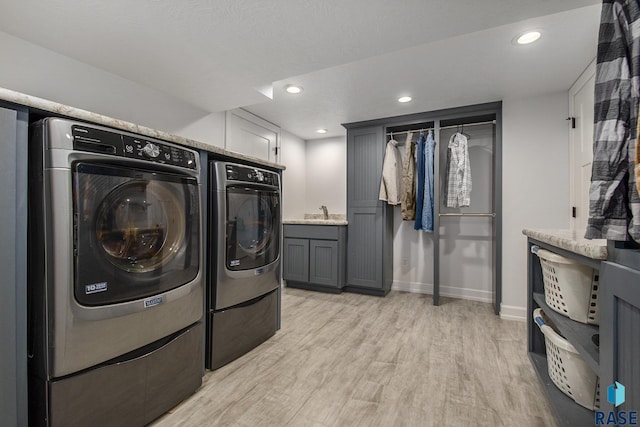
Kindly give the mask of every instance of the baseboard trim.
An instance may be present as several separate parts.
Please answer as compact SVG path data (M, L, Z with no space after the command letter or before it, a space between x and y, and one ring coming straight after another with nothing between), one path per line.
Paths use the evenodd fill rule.
M500 312L500 318L506 320L512 320L524 322L526 321L526 307L512 306L502 304Z
M458 288L446 286L440 286L440 296L442 296L469 300L489 303L493 302L492 292L465 288ZM414 282L408 282L394 281L392 285L392 290L406 292L433 295L433 284ZM512 306L501 304L500 319L509 320L524 322L526 321L526 307Z
M489 303L493 302L492 292L488 291L465 288L461 288L446 286L440 286L440 296L456 298ZM415 293L427 294L432 295L433 293L433 284L414 282L408 282L394 281L392 285L392 290Z

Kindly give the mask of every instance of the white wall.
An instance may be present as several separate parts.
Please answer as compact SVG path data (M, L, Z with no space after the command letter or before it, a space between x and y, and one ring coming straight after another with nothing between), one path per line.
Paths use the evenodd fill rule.
M188 137L199 136L195 139L218 146L220 130L218 117L171 96L89 65L75 60L0 31L0 51L3 65L0 69L0 86L9 89L86 110L175 134Z
M282 184L283 190L283 219L300 219L304 217L306 207L305 202L307 191L306 154L305 141L286 131L281 131L281 163L287 167L283 172L283 180Z
M566 119L568 112L568 91L521 99L504 99L503 104L503 263L502 274L503 292L502 317L526 317L526 237L521 233L523 228L536 228L569 229L569 131Z
M330 214L346 214L346 136L306 141L306 207L305 213L313 214L322 213L319 206L326 205Z
M225 146L225 112L218 112L209 114L182 128L170 132L170 133L182 136L191 139L222 148Z

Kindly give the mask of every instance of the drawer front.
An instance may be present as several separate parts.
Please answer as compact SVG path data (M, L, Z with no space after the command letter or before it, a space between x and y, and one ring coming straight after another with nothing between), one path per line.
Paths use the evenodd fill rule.
M289 237L294 238L320 239L333 240L338 240L339 236L340 228L346 226L326 225L309 225L289 224L285 224L283 230L285 238Z

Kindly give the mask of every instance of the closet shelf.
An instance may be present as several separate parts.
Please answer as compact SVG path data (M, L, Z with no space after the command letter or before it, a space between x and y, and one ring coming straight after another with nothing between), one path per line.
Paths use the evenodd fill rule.
M544 354L533 353L529 353L529 357L548 397L548 400L556 416L559 425L564 426L584 426L593 425L594 417L594 413L583 407L576 404L571 398L566 395L554 384L549 376L548 371L547 359Z
M599 348L592 342L592 336L599 333L599 327L574 321L558 313L552 309L546 304L544 294L540 293L534 292L533 299L555 325L559 331L576 349L582 356L592 369L597 373L599 372Z
M465 127L481 125L492 124L496 124L496 120L492 120L488 121L479 122L471 123L459 124L455 125L443 126L439 128L440 130L445 129L449 129L461 127Z

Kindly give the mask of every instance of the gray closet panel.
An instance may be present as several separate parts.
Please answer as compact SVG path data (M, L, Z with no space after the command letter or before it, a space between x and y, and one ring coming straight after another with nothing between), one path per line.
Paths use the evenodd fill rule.
M616 409L620 411L636 411L640 409L640 365L637 358L640 353L640 332L637 327L640 323L640 262L635 269L612 262L603 262L600 274L599 302L600 306L600 378L601 396L606 398L606 388L616 381L624 385L626 390L625 402ZM609 404L605 398L601 398L601 407L606 411L614 410L613 405ZM634 253L639 261L640 255L637 251L629 251ZM610 254L610 259L616 256Z
M27 254L27 109L0 108L0 145L2 152L0 159L0 176L2 180L0 191L1 207L0 212L0 270L3 276L2 286L0 286L0 339L3 349L0 354L0 426L20 426L27 425L28 412L27 407L27 347L26 330L27 316L26 312Z
M348 261L347 272L347 286L355 286L381 290L383 286L383 264L381 259L383 252L382 222L383 218L382 207L378 208L353 208L348 210L348 232L347 257Z

